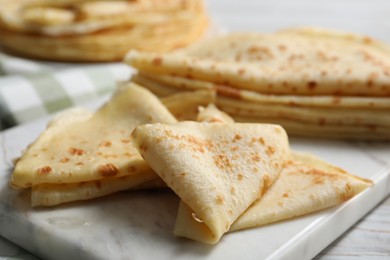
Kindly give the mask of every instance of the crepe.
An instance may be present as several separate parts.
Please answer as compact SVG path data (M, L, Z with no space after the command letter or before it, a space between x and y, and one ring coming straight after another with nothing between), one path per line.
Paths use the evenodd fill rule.
M312 155L304 153L292 152L292 160L288 162L281 172L279 177L260 200L256 201L232 226L230 230L231 231L263 225L321 210L341 203L350 199L372 185L372 181L355 176Z
M264 194L261 198L253 203L232 225L228 232L260 226L300 216L328 208L339 204L353 197L372 185L372 181L352 175L339 168L332 165L312 155L304 153L292 152L292 159L287 162L277 179ZM193 216L193 211L185 204L181 202L179 207L177 220L174 231L177 235L188 234L186 233L195 234L201 232L201 228L199 223Z
M115 193L119 191L128 190L150 189L157 188L166 187L166 185L150 168L127 176L107 178L91 181L85 181L77 183L72 183L50 184L46 183L33 186L31 192L31 203L32 207L43 206L53 206L74 201L87 200ZM189 95L186 93L180 93L161 99L162 103L171 111L179 110L181 116L187 118L193 118L193 109L199 107L206 99L202 98L200 104L194 102L205 95L212 97L213 92L209 91L196 91ZM205 108L201 107L198 116L198 121L232 120L229 116L212 106ZM76 109L80 112L73 113L68 117L79 116L83 113L90 116L92 112ZM178 104L177 100L182 101Z
M174 52L169 55L131 51L125 59L130 65L138 69L138 74L131 79L136 82L140 82L159 96L175 92L204 89L214 89L217 93L216 104L218 108L230 114L236 121L272 123L281 124L292 135L357 139L390 139L390 60L388 55L390 48L386 45L367 37L322 29L305 28L287 30L271 34L249 33L234 33L210 39L183 50Z
M148 123L175 123L176 120L159 100L148 91L134 84L122 85L109 101L94 114L78 110L60 115L51 121L47 128L38 138L35 142L30 145L17 162L12 177L12 185L21 188L27 188L38 184L49 183L78 183L131 175L150 168L142 158L131 142L130 134L137 125Z
M275 179L288 156L288 142L286 133L281 127L274 125L246 124L234 124L181 122L173 125L159 124L150 124L137 127L132 134L136 147L150 166L164 181L193 211L197 219L202 222L202 234L184 234L182 235L203 242L212 244L218 242L222 235L229 230L230 226L262 193Z
M208 20L202 0L195 0L181 1L177 0L159 1L161 0L110 1L64 0L60 1L40 0L24 0L16 1L0 0L0 44L12 51L36 58L66 61L102 61L121 60L126 52L131 49L163 52L186 46L202 37L208 25Z
M316 95L359 96L390 96L390 61L387 47L370 38L356 35L336 33L324 30L296 29L271 34L249 33L232 33L225 36L215 37L182 51L171 54L157 54L132 51L125 57L128 63L141 71L162 74L167 74L202 80L214 83L228 85L235 88L252 90L263 93L274 94Z

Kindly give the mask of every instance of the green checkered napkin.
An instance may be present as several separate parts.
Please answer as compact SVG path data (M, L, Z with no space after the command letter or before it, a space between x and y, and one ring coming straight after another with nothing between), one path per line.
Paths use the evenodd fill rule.
M88 102L113 91L117 81L122 81L128 79L132 70L126 65L121 63L117 63L97 65L76 65L74 66L61 64L36 62L14 57L0 53L0 130L44 116L72 106L78 105Z

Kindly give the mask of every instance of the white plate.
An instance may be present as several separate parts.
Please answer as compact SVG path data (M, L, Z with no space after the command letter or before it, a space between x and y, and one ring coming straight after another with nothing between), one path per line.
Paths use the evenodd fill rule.
M123 192L100 199L45 209L30 209L28 192L20 193L9 188L8 182L12 169L12 160L44 129L47 119L18 127L1 133L0 138L0 234L15 243L43 258L62 259L225 259L309 259L316 255L390 193L390 143L370 142L354 142L291 138L291 146L297 150L310 152L361 177L369 178L375 181L375 185L342 205L309 215L258 228L226 234L217 245L212 246L174 237L172 233L179 201L172 193L160 191L150 192Z

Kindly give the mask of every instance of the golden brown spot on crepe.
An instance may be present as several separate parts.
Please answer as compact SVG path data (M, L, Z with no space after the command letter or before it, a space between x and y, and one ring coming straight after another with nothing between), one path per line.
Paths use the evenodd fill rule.
M153 62L153 64L158 66L162 64L163 63L163 59L160 57L155 57L152 62Z
M128 152L125 153L123 155L127 157L131 157L134 155Z
M37 170L37 173L41 175L45 175L50 173L52 172L52 168L49 166L45 166L40 168Z
M233 166L231 162L227 156L223 154L219 154L217 155L213 155L213 159L216 166L221 169L231 169Z
M320 126L324 126L326 122L326 119L324 118L319 118L319 124Z
M186 175L186 173L180 173L179 176L180 178L184 178Z
M98 167L98 171L101 176L106 177L111 177L115 176L119 173L119 169L113 164L109 163L108 164L102 165Z
M289 83L285 81L283 81L282 84L282 86L287 87L289 86Z
M256 55L256 58L260 60L262 60L264 58L271 58L273 57L273 53L272 52L269 48L260 46L253 46L248 49L248 53L252 55Z
M271 83L267 85L268 90L269 89L272 89L273 88L273 84Z
M345 201L351 198L354 194L353 195L353 190L349 183L346 183L345 186L345 188L343 192L339 192L338 190L338 194L341 201Z
M266 151L267 155L270 156L273 154L274 154L274 153L276 149L272 146L267 146Z
M233 211L230 209L229 208L228 213L231 217L233 215Z
M363 41L365 44L369 44L373 43L373 39L369 37L365 36L364 38L363 36Z
M255 162L260 162L261 160L260 156L257 154L254 155L250 158Z
M85 152L85 151L81 149L75 148L71 148L67 151L72 155L80 156L86 153Z
M187 142L191 144L191 148L195 151L197 151L203 153L205 152L204 146L204 142L198 138L194 136L190 135L186 136L182 136L182 139L186 140Z
M128 139L122 139L121 142L125 144L132 142Z
M321 76L325 76L329 73L328 72L324 70L323 71L322 70L320 74Z
M224 203L224 198L222 194L221 194L217 195L217 196L215 200L218 205L223 205Z
M230 150L233 151L233 152L238 150L240 148L236 146L233 146L233 148L232 146Z
M279 200L278 204L280 207L284 207L284 202L280 201Z
M38 156L38 154L34 154L31 156L36 157Z
M310 81L307 83L307 87L311 90L312 90L317 86L317 82L315 81Z
M243 137L238 134L237 133L234 137L233 142L234 142L238 141L242 139L242 138Z
M241 174L239 174L238 173L237 178L239 181L243 179L245 177Z
M282 197L286 198L290 197L290 194L286 192L286 193L283 194Z
M109 141L102 141L99 145L99 147L109 147L113 144Z
M230 193L231 195L235 195L236 193L235 188L232 186L230 189Z
M70 159L66 157L64 157L60 159L61 164L62 163L65 163L70 161Z
M324 178L321 176L315 176L312 181L313 185L319 184L323 184L324 182Z
M76 163L76 166L84 166L84 163L83 162L80 162Z

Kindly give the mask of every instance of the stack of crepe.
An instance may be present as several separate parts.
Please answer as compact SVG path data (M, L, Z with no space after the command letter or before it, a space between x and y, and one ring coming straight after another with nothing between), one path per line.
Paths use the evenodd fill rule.
M111 100L95 113L74 109L54 119L36 141L29 146L16 164L12 178L12 185L23 189L32 187L32 206L50 206L72 201L83 200L110 194L125 189L140 189L167 186L181 199L174 231L176 235L211 244L217 243L225 232L258 226L320 210L340 203L354 196L371 185L371 181L357 177L310 155L290 151L286 132L279 125L252 123L238 123L212 105L199 109L195 122L193 110L195 104L208 94L204 91L179 94L165 98L162 103L150 92L132 83L121 87ZM166 107L179 111L176 100L182 100L181 117L187 120L178 122ZM213 95L209 95L211 103Z
M106 61L121 60L127 51L132 49L161 52L168 51L185 46L199 39L204 33L208 24L208 20L202 0L120 0L116 1L98 0L63 0L59 1L47 0L20 0L16 1L0 0L0 44L9 49L18 53L37 58L64 61Z
M133 81L142 84L160 96L187 90L206 89L213 89L218 92L216 105L240 122L263 122L280 124L292 135L360 139L390 139L390 47L384 44L367 37L317 28L300 28L286 30L271 34L251 33L234 33L219 37L208 39L187 49L168 54L149 53L133 51L127 55L126 62L138 70L138 74L133 77Z

